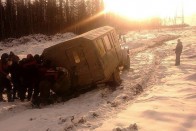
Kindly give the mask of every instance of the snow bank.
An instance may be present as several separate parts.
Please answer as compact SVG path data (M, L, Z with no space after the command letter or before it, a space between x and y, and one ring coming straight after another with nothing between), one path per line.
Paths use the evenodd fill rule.
M74 33L65 33L63 34L57 34L53 36L48 36L41 34L37 34L26 36L16 39L11 38L0 42L0 55L3 53L8 53L11 51L18 55L22 58L26 56L28 54L41 54L44 49L51 46L69 39L77 35L73 34Z

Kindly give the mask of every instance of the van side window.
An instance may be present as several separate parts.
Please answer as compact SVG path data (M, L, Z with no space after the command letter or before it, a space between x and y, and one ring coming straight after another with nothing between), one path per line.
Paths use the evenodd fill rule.
M117 45L118 41L118 40L115 32L111 32L113 33L111 35L113 39L116 46L119 46Z
M101 56L105 55L106 51L105 50L104 44L102 40L103 39L98 39L96 45Z
M112 47L109 39L107 35L103 37L105 38L104 39L107 50L110 50Z
M73 55L75 62L76 63L80 63L80 59L78 53L75 51L73 51Z
M115 47L115 41L113 39L112 34L109 34L109 39L112 46Z

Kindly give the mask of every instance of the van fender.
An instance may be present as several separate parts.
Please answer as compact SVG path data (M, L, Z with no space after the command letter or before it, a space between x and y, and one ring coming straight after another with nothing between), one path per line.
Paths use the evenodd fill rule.
M129 48L126 48L122 49L122 65L124 68L125 69L129 69L130 67L130 59L129 52Z
M117 67L112 74L109 80L108 85L111 86L119 86L120 85L122 81L120 77L120 71L118 67Z

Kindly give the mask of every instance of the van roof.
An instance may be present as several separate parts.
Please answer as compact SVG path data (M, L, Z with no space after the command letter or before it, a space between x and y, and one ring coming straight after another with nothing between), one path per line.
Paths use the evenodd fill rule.
M80 37L81 37L92 40L110 31L114 29L113 27L107 26L103 26L105 27L101 27L90 31L80 35Z
M93 40L102 35L114 29L113 27L107 26L102 26L104 27L97 28L82 34L77 36L71 39L81 38L81 37L86 39Z
M45 49L46 50L54 47L58 47L58 46L62 45L66 46L65 45L69 46L69 42L75 40L82 38L85 39L89 40L93 40L99 37L100 36L101 36L106 33L114 29L113 27L107 26L102 26L104 27L97 28L82 34L72 38L65 41L52 46Z

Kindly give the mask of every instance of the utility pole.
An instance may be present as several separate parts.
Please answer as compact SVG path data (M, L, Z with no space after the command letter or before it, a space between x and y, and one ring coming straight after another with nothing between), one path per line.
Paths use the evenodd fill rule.
M181 24L182 25L184 25L184 21L185 23L184 18L184 7L183 0L181 0L180 8L179 10L177 6L176 9L175 19L174 17L175 20L175 23L173 24L178 24L178 20Z
M182 13L182 25L184 25L184 5L183 0L181 1Z
M173 16L170 16L163 18L163 25L168 26L183 25L185 24L184 13L184 5L183 0L181 0L180 4L179 2L174 5L175 10L176 9Z

